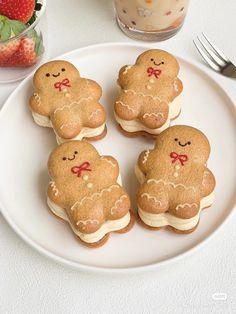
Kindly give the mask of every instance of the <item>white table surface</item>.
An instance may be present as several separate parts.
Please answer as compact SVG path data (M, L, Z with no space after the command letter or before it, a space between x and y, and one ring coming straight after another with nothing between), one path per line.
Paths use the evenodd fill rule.
M57 264L36 252L21 240L8 225L2 216L0 216L0 313L178 313L236 313L236 242L235 213L215 237L200 250L187 258L153 272L136 275L129 275L119 276L86 274ZM116 26L111 0L48 0L48 7L49 55L53 57L76 48L96 43L115 41L131 41ZM165 42L152 44L153 47L160 47L199 63L204 68L203 63L193 47L192 41L203 29L230 58L236 63L236 38L235 34L236 24L236 0L223 1L217 0L192 0L189 13L184 28L177 36ZM217 79L236 102L236 82L213 73L205 67L207 71ZM0 85L0 107L4 102L18 84ZM224 293L227 297L225 301L214 300L214 293Z

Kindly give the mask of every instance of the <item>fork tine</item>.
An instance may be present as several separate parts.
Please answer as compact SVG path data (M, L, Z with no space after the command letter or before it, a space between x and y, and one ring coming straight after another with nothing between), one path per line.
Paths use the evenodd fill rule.
M224 67L226 65L225 61L218 57L218 55L214 54L216 53L212 51L198 36L197 38L205 50L206 52L215 63L222 67Z
M196 48L205 61L207 62L212 69L218 72L220 72L220 66L214 62L212 60L200 47L196 42L194 39L193 42Z
M224 54L223 52L218 49L206 35L203 31L202 34L205 39L216 53L226 62L229 63L227 62L231 62Z

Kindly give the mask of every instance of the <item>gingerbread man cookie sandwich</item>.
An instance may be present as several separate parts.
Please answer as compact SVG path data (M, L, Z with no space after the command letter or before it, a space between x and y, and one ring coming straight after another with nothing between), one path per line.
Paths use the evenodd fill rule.
M118 83L121 88L121 92L115 103L114 112L115 110L115 118L126 135L146 135L154 137L169 126L171 120L176 118L180 114L181 108L181 95L183 88L182 83L178 77L179 69L178 63L174 56L162 50L152 49L141 54L137 59L134 65L123 66L119 73Z
M30 108L35 122L41 126L53 128L57 138L58 143L70 140L80 140L84 138L94 140L102 138L106 135L106 127L105 123L106 117L105 111L103 107L99 102L102 94L102 88L94 81L89 79L81 78L78 70L74 65L66 61L50 61L42 66L35 73L33 81L36 91L30 99Z
M215 186L215 179L213 174L207 167L207 163L210 153L210 145L205 135L200 131L192 127L179 125L168 128L157 137L154 149L145 151L139 156L138 162L136 168L136 174L141 185L137 193L138 213L141 220L146 226L153 229L168 226L174 231L180 233L190 233L197 227L202 209L211 206L213 202L213 194Z
M117 162L113 157L107 156L100 156L94 147L89 143L85 141L70 141L60 145L51 153L48 163L48 169L51 180L48 189L48 205L53 213L68 222L75 235L88 247L98 247L104 244L109 237L110 232L117 232L121 233L129 231L134 223L134 218L130 210L130 199L128 195L122 187L119 177L119 167Z

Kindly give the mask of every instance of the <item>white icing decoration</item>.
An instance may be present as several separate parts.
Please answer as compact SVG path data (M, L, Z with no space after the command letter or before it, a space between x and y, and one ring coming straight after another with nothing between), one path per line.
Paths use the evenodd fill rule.
M142 164L143 163L144 165L147 161L148 157L150 153L150 150L147 150L145 153L143 160Z
M185 207L191 207L189 208L193 207L197 207L196 208L199 206L195 203L190 203L192 204L186 203L182 204L177 205L176 210L177 212L180 208L181 209Z
M118 205L118 204L122 203L123 199L129 198L125 195L122 195L115 203L113 207L111 209L111 215L115 214L114 213L114 210L117 209Z
M70 97L70 94L68 93L65 94L66 97Z
M152 87L150 85L147 85L146 87L149 91Z
M132 67L131 65L127 66L126 65L125 71L124 69L123 75L126 75L128 72Z
M91 119L100 112L103 111L101 109L97 109L89 115L89 121Z
M154 79L150 79L149 82L153 84L155 82Z
M151 196L151 195L147 193L144 193L140 196L143 197L147 197L148 200L154 200L154 202L158 204L160 207L161 205L162 204L160 200L158 200L155 196Z
M179 170L180 168L179 164L178 166L177 164L175 167L176 170Z
M110 160L103 156L101 156L101 160L103 160L112 165L112 167L116 167L116 164L114 163Z
M163 119L164 117L163 113L159 112L157 113L145 113L143 116L144 120L146 117L151 117L152 116L157 117L161 116Z
M124 90L125 93L129 93L130 92L135 95L146 97L149 97L153 99L153 100L157 100L161 101L161 99L157 96L154 97L153 95L145 94L141 92L137 92L133 90L129 89L128 90Z
M195 191L195 188L192 186L187 186L183 184L180 183L176 184L172 182L167 182L161 179L159 180L153 179L149 179L147 182L147 184L152 183L158 184L159 183L163 183L165 185L170 185L174 188L182 187L183 188L186 190L191 190Z
M83 198L82 199L81 201L77 201L71 208L72 212L77 205L79 206L82 205L84 201L89 200L93 201L97 197L101 197L104 192L112 192L110 191L114 188L120 188L119 185L112 185L108 188L106 188L102 190L102 191L98 193L98 192L95 193L91 196L87 196Z
M60 107L56 109L55 109L54 113L55 115L58 111L62 111L67 108L69 109L67 110L71 110L71 107L79 105L81 102L88 101L94 99L90 96L88 96L90 97L82 98L78 101L72 102L71 104Z
M209 171L204 171L202 183L203 186L206 186L207 182L207 181L206 177L211 174L210 173Z
M179 176L178 172L174 172L174 177L178 178L177 177Z
M95 219L90 219L86 220L78 220L76 223L77 227L79 224L87 225L88 224L99 224L99 221Z
M33 95L35 99L37 102L37 103L38 108L41 104L41 99L38 93L34 93Z
M83 180L87 181L89 179L88 175L85 175L81 178L83 178Z
M59 193L59 191L56 186L55 181L50 181L49 184L51 186L55 196L57 196Z
M125 107L129 108L127 109L133 112L136 111L128 105L124 103L121 101L116 101L116 104L119 104L124 107Z
M174 89L177 93L178 91L178 83L176 79L174 82Z
M60 127L60 129L62 129L69 126L74 126L77 124L74 122L69 122L65 124L62 124Z
M87 186L88 188L92 188L93 186L93 184L92 183L88 183Z

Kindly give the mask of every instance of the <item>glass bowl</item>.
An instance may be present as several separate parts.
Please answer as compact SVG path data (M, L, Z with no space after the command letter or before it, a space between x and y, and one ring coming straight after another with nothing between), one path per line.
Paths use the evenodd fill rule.
M47 30L46 17L45 10L46 12L46 0L41 0L37 2L42 5L39 11L37 11L37 16L34 22L26 29L20 34L9 39L5 41L0 41L0 83L9 83L18 81L23 79L37 67L45 60ZM1 58L1 52L3 57L3 51L9 51L9 55L5 53L4 58Z

